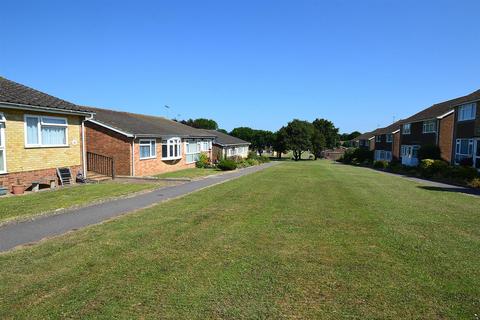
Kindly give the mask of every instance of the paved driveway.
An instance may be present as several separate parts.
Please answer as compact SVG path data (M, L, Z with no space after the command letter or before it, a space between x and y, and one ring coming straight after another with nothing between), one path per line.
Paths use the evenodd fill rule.
M8 224L0 227L0 252L9 250L17 246L26 244L38 241L44 238L63 234L69 231L74 230L90 225L136 210L148 207L157 203L191 193L207 187L259 171L277 164L273 162L223 174L210 176L200 180L193 181L183 184L159 189L133 197L115 200L77 209L72 210L56 215L40 217L33 220L12 224Z

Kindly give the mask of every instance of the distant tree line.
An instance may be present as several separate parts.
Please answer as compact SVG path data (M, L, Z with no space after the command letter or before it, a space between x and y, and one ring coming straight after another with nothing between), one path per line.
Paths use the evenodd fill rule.
M348 133L339 134L339 129L335 127L334 123L325 119L317 119L312 122L295 119L290 122L276 132L265 130L254 129L249 127L238 127L229 132L223 129L219 129L218 123L212 119L198 118L200 119L175 120L192 127L203 129L215 130L229 134L251 143L251 149L257 152L261 155L267 150L271 150L277 152L277 157L281 158L282 154L292 150L293 157L296 161L300 160L303 153L309 151L314 155L315 159L319 158L324 150L339 147L342 143L350 141L362 133L357 131L347 134Z

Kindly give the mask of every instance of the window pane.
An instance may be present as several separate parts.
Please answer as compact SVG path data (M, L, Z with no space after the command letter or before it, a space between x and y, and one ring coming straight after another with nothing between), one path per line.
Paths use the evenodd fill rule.
M38 118L28 117L26 118L27 126L27 144L32 145L34 145L39 144L38 137L38 124L39 126Z
M0 147L3 147L4 145L4 141L2 139L2 131L4 128L4 124L2 123L0 123Z
M0 172L1 172L5 171L4 162L4 150L0 150Z
M162 147L162 157L164 158L168 157L167 150L168 152L168 146L167 148L166 142L163 142Z
M150 157L150 146L142 145L140 145L140 158L146 158Z
M41 131L42 137L42 145L66 145L66 128L64 127L48 127L43 126Z
M174 156L174 147L175 146L171 145L169 147L169 155L167 156L172 157Z
M45 124L53 124L66 125L66 119L62 119L46 117L42 117L42 123Z
M156 142L157 141L153 140L151 142L151 151L150 149L151 156L156 156Z

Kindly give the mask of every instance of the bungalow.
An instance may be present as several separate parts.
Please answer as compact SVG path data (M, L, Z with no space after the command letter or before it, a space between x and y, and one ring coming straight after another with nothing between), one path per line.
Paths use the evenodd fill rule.
M92 115L89 111L71 103L4 78L0 76L0 184L10 189L15 184L19 183L28 188L34 183L59 183L57 175L57 167L69 167L73 176L80 172L84 172L84 121Z
M438 146L440 150L442 159L451 162L452 156L453 127L454 123L454 106L450 101L439 103L427 108L404 120L400 126L400 156L402 164L410 166L414 166L418 165L418 150L423 146L431 145Z
M145 176L194 167L201 152L207 153L211 160L212 154L212 142L216 135L161 117L124 112L88 107L95 112L94 118L86 121L87 170L110 175L139 176Z
M375 130L374 132L375 136L374 151L374 161L381 160L390 161L399 159L400 151L400 127L401 121L397 121L389 126Z
M455 111L454 134L453 152L453 163L458 164L464 163L472 165L478 169L480 169L480 111L477 105L480 100L480 89L470 94L450 101L448 102L454 106Z
M244 158L248 158L250 143L236 137L229 135L225 133L214 130L202 130L207 133L215 136L213 143L212 160L217 161L220 159L232 157L236 156Z

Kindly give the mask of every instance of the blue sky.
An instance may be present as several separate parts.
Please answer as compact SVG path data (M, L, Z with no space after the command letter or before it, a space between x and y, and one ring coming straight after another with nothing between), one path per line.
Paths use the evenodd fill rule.
M344 132L356 130L365 131L390 124L394 120L408 116L431 104L465 94L480 88L480 28L478 16L480 1L363 0L297 1L262 0L252 1L101 1L2 1L0 56L0 75L76 103L135 112L184 118L206 117L215 119L221 127L229 130L238 126L275 130L294 118L309 120L328 117ZM163 105L172 106L168 114Z

